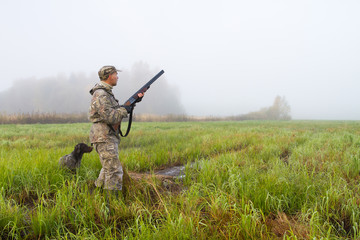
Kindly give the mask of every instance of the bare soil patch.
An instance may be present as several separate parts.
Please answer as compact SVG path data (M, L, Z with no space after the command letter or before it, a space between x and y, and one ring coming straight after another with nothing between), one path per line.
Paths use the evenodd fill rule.
M309 226L299 220L297 216L289 216L282 212L278 212L277 214L270 214L266 219L265 223L269 228L272 233L279 239L283 239L285 235L290 235L291 231L298 239L308 239L309 233Z

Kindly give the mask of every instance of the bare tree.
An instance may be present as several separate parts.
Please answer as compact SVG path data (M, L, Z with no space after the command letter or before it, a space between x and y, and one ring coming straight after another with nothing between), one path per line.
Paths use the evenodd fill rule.
M272 106L267 109L267 119L272 120L291 120L291 116L290 114L291 110L290 106L286 100L285 97L276 96Z

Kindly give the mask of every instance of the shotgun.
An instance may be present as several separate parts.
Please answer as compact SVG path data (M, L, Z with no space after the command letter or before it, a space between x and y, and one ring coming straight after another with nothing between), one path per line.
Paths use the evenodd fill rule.
M164 70L162 70L157 74L149 81L137 91L122 105L120 107L126 106L130 106L131 108L128 126L128 127L126 132L124 136L120 128L120 123L111 126L117 133L117 129L122 137L126 137L129 134L132 122L133 110L137 102L141 101L141 100L138 95L140 93L144 93L150 88L151 84L155 82L164 72Z

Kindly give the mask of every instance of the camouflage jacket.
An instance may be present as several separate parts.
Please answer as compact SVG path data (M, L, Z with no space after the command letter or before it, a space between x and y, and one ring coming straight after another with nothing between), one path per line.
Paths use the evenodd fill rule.
M127 112L124 108L119 106L118 100L114 96L112 92L112 86L109 85L103 82L99 82L89 91L92 96L91 103L89 111L89 119L93 124L90 131L90 143L106 142L115 140L120 138L117 131L116 133L109 125L113 125L121 122L122 118L127 117Z

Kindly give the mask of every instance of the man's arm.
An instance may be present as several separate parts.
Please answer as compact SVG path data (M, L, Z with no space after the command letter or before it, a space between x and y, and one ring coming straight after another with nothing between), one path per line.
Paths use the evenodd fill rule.
M125 108L113 108L113 107L110 100L108 96L104 94L101 94L101 91L98 91L94 94L99 94L96 98L96 100L92 103L93 107L97 112L100 116L101 121L108 124L113 125L118 123L123 119L121 118L126 118L128 114Z

